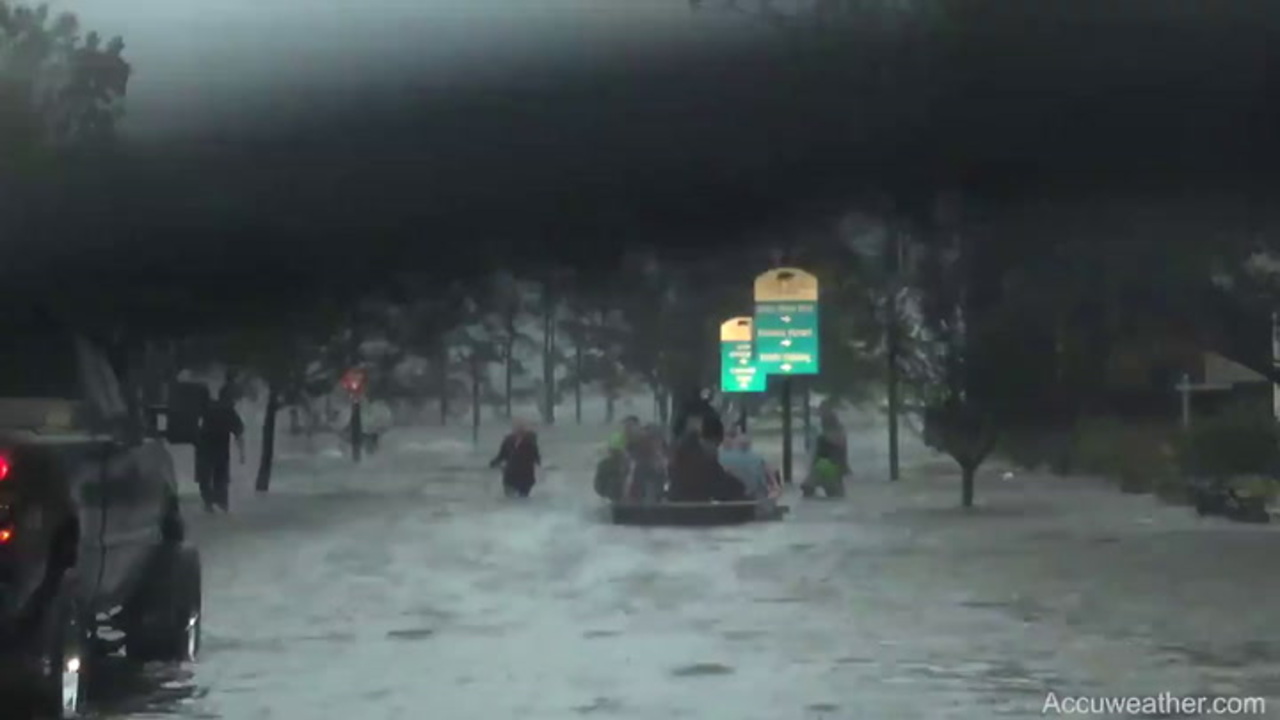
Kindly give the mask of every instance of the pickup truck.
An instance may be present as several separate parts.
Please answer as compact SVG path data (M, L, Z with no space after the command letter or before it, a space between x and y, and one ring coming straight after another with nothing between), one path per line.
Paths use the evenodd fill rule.
M0 320L0 699L0 716L67 718L82 714L86 703L85 681L95 659L122 651L130 661L192 662L200 649L201 569L199 553L186 542L172 459L166 442L192 442L198 416L142 407L126 389L105 345L73 331L42 322L14 323Z

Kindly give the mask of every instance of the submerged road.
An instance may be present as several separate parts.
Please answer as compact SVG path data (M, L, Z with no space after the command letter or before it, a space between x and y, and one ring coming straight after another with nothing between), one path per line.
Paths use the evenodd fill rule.
M207 563L205 656L193 670L114 678L100 700L103 717L175 717L235 720L598 718L870 719L1040 717L1047 694L1105 696L1174 695L1266 696L1280 712L1279 535L1275 530L1196 519L1192 513L1081 480L986 477L978 489L985 506L968 514L955 508L959 491L944 465L917 463L893 486L868 467L846 502L800 502L787 522L711 530L630 529L602 523L589 489L592 446L546 437L556 468L529 502L503 500L479 457L389 456L366 478L251 504L232 517L196 520Z

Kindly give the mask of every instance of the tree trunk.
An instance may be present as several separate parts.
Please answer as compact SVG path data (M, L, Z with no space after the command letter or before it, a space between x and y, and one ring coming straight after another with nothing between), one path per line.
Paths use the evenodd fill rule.
M166 382L166 375L160 353L154 342L148 340L144 345L142 386L143 396L143 403L148 406L164 404L163 389Z
M580 333L575 344L574 396L575 402L575 421L577 425L582 425L582 395L584 355L583 340L580 327Z
M281 397L276 382L268 381L266 409L263 416L261 449L255 486L256 492L265 493L269 491L274 458L276 427L276 421Z
M504 352L505 361L504 376L504 401L505 405L504 410L504 417L509 420L513 417L513 403L512 399L513 385L513 364L514 340L514 329L509 327L509 333L507 337Z
M471 391L472 417L472 430L473 444L479 445L479 432L481 421L481 365L479 355L473 347L470 357Z
M670 409L669 394L666 388L660 388L655 391L655 401L657 402L659 422L665 427L670 423Z
M616 393L611 381L606 388L606 424L612 424L615 422L616 408Z
M977 466L970 463L961 464L962 476L962 494L961 501L962 507L969 508L973 507L974 503L975 487L975 478Z
M556 348L555 333L555 306L551 292L550 282L544 289L544 332L543 355L544 389L544 421L548 424L555 424L556 399L555 366L555 352Z
M360 395L352 397L350 429L353 462L357 463L361 462L363 453L363 434ZM351 344L349 350L349 367L354 369L360 367L362 357L363 329L358 305L351 310ZM361 388L362 393L367 389Z
M447 426L450 408L449 357L449 349L448 344L442 341L439 349L438 366L440 425Z

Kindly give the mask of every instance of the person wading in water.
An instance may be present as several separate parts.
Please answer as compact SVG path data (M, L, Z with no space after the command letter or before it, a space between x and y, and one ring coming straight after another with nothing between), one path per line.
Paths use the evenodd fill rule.
M197 455L197 480L206 512L213 512L216 508L229 512L230 458L230 446L233 438L238 451L240 465L245 463L244 424L236 409L231 385L227 383L220 389L217 399L207 407L201 419L200 434L196 449Z
M536 434L522 421L518 420L513 423L513 430L504 438L497 454L490 463L491 468L502 467L504 494L508 497L518 497L527 498L536 482L536 470L542 462Z
M828 497L845 497L845 479L850 473L846 431L834 409L829 407L822 410L820 422L820 431L813 445L808 476L801 486L803 497L814 497L820 489Z

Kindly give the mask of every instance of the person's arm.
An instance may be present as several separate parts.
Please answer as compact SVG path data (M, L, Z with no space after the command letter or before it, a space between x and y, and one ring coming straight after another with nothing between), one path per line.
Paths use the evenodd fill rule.
M541 458L540 449L536 435L531 435L530 439L531 445L531 452L534 465L540 467L541 465Z
M489 465L490 468L496 468L507 460L510 448L510 438L506 437L501 443L497 454L491 461Z

